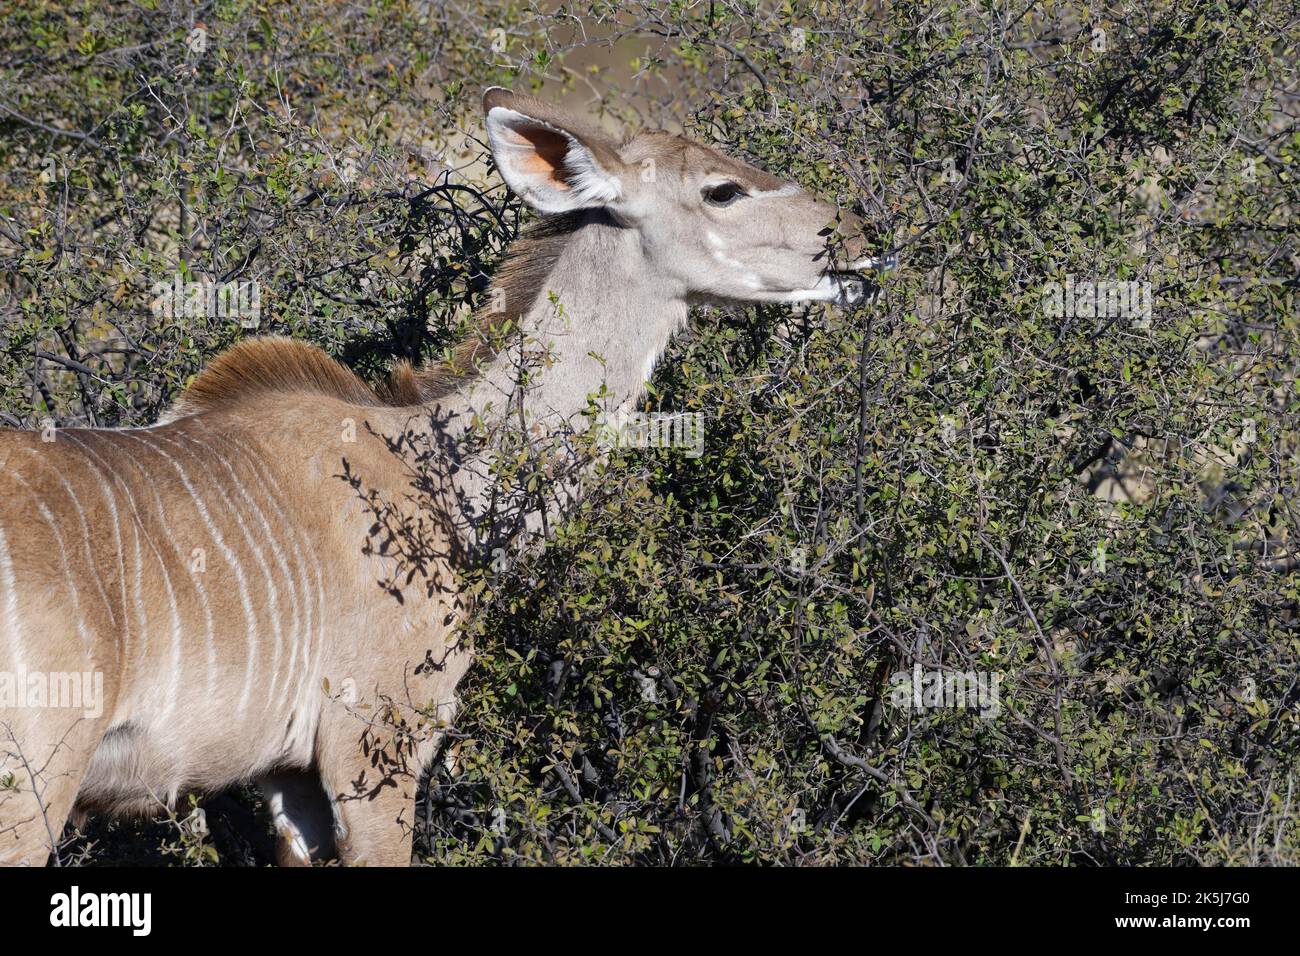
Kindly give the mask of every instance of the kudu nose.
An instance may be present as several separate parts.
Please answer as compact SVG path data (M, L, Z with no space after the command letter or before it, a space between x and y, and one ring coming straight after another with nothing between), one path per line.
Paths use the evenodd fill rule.
M894 255L873 255L873 250L880 246L879 237L871 236L868 224L862 217L851 211L842 209L838 211L835 235L830 238L833 243L838 242L838 254L848 269L855 271L886 271L896 267L897 261Z
M865 233L866 223L859 215L847 210L842 210L839 217L839 232L843 239L843 250L846 261L852 263L868 255L868 242Z

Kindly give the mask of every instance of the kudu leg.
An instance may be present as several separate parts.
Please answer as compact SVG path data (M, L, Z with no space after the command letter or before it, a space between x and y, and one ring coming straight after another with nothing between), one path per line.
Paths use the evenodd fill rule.
M258 782L266 801L276 832L276 863L281 866L306 866L317 861L334 859L337 854L334 830L335 822L331 804L323 788L319 774L314 768L279 770L263 776Z
M334 810L339 860L347 865L408 866L411 862L416 788L420 770L408 743L381 720L369 716L363 719L340 708L332 708L334 712L323 722L317 756L322 782Z

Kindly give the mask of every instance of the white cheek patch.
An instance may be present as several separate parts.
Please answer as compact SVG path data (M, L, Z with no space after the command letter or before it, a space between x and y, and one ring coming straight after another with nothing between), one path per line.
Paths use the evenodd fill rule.
M706 232L706 239L712 251L715 260L725 267L736 272L741 282L749 288L757 290L760 286L758 276L746 267L743 263L724 252L725 244L712 230Z

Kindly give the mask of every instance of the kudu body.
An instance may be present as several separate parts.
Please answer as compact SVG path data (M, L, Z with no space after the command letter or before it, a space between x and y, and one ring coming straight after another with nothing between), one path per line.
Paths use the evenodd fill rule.
M593 392L610 412L638 399L659 356L695 301L846 301L863 294L861 278L828 267L827 228L838 218L845 236L857 232L860 221L761 171L676 136L648 132L621 143L535 99L493 88L484 100L491 151L507 184L546 219L517 243L491 291L484 330L510 320L519 340L545 346L550 356L522 391L519 361L484 334L437 368L401 368L377 391L313 348L283 339L250 339L216 359L156 427L0 434L0 862L40 864L50 855L72 810L150 814L185 794L257 779L263 787L280 837L280 861L293 864L336 853L345 863L404 864L410 861L415 789L454 707L455 689L472 656L453 636L465 613L456 581L464 562L480 560L500 520L489 467L492 422L522 419L531 435L578 434ZM433 449L416 468L417 447Z

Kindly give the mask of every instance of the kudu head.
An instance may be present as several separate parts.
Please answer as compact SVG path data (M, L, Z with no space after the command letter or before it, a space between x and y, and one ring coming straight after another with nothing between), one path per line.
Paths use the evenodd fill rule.
M862 299L868 287L863 273L888 266L884 260L864 257L863 221L856 215L816 199L800 187L683 137L663 132L643 132L622 143L591 124L532 97L493 87L484 94L487 134L496 165L509 187L534 209L545 214L601 209L619 226L637 231L648 270L668 294L689 301L787 302L828 301L849 304Z

